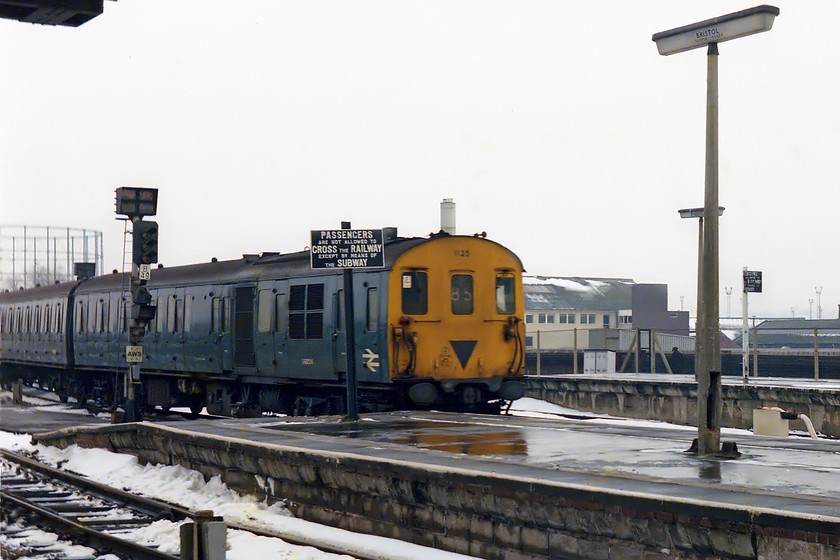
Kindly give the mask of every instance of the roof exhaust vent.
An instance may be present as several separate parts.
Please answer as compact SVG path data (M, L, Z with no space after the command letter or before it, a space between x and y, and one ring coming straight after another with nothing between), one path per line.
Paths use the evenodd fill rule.
M440 213L441 231L451 235L456 235L456 206L452 198L444 198L440 205Z

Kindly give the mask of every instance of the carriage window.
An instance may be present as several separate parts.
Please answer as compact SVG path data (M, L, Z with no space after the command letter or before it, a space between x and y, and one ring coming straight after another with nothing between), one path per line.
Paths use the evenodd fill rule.
M185 322L185 300L173 297L175 304L175 309L174 332L185 332L184 328Z
M402 313L409 315L425 315L428 311L428 284L427 273L424 271L413 270L402 274Z
M96 331L103 334L106 330L108 311L108 301L101 300L97 303L98 307Z
M76 324L76 332L80 333L84 333L84 307L83 302L79 301L77 306L75 318Z
M513 276L500 275L496 277L496 309L498 314L511 314L515 313L515 282Z
M41 332L41 323L40 325L41 319L40 306L36 305L34 308L34 313L32 329L33 332Z
M92 306L88 300L84 305L85 307L86 330L91 333L95 331L96 313L95 306Z
M122 332L128 332L129 326L130 304L125 298L121 299L122 305L122 322L121 326L122 328ZM156 332L160 332L159 324L161 324L159 316L160 316L160 312L156 313L157 321L155 327Z
M108 332L120 332L119 316L120 302L121 301L115 293L113 300L109 300L109 305L108 322L109 320ZM147 330L151 331L154 325L150 324ZM110 301L113 301L114 305L110 306Z
M284 332L286 327L285 318L288 312L286 299L286 295L282 293L275 294L275 299L274 312L275 310L274 329L275 332Z
M453 314L460 315L473 314L473 276L465 274L453 274L451 281L451 309Z
M289 337L293 339L320 339L323 335L323 318L324 284L311 284L307 285L295 285L290 287L289 306Z
M334 323L336 326L336 331L341 332L345 330L344 292L343 290L338 290L334 296L334 304L335 318Z
M191 326L192 318L191 313L192 303L193 296L187 294L182 301L183 317L182 329L184 333L189 333L191 330Z
M377 288L369 288L367 292L366 330L369 332L374 332L378 331L379 307L379 297Z
M224 332L224 323L223 302L222 298L217 297L212 299L211 306L211 332L216 333Z
M307 310L323 310L324 290L324 284L312 284L307 287Z
M55 304L55 317L54 332L59 333L64 332L63 315L63 307L61 302Z
M265 289L259 291L258 302L258 332L262 333L266 333L273 330L273 321L275 313L274 308L274 294L271 290Z
M167 298L166 332L173 333L177 332L177 321L176 298L173 294L173 296Z

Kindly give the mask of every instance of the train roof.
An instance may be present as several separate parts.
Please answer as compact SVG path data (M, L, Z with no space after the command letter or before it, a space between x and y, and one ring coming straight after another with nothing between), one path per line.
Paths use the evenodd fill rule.
M258 280L264 278L322 275L332 275L340 273L342 269L311 269L310 254L308 250L289 253L267 253L244 255L241 259L207 262L180 266L153 268L148 287L159 287L208 284ZM0 301L20 301L33 298L38 290L37 297L66 296L76 285L78 294L108 291L128 290L130 283L128 273L112 273L85 280L66 283L53 286L21 291L16 299L0 297ZM397 237L386 230L384 271L391 269L396 259L409 249L451 235L441 232L431 234L427 237ZM9 292L0 295L5 296L18 292ZM497 242L485 241L501 246ZM473 237L469 236L450 236L455 237Z
M66 297L80 281L72 281L58 284L54 284L42 286L37 286L32 288L15 290L9 290L0 292L0 303L13 303L35 299L48 299L58 297Z

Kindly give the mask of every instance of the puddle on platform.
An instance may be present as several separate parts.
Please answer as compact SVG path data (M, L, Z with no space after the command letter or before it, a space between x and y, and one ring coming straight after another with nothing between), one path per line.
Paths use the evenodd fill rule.
M527 444L521 429L500 429L489 426L477 428L471 425L468 432L462 423L416 420L393 421L379 422L373 424L357 423L305 424L271 426L271 428L286 431L294 431L401 445L409 445L417 448L478 456L528 456Z

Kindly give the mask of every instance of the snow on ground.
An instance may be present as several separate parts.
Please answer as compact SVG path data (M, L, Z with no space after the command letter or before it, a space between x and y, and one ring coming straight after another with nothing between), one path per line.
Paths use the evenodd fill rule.
M38 554L37 558L48 558L55 557L71 559L76 558L94 558L94 549L84 546L73 544L62 540L55 534L32 528L26 528L16 523L8 524L2 523L0 527L0 546L6 552L2 558L16 558L20 560L25 560L32 557L27 556L30 549L37 548ZM95 557L99 560L120 560L117 556L109 554L103 556Z
M661 421L622 418L579 411L562 407L548 402L526 397L513 401L510 411L511 415L539 418L546 418L569 417L575 419L585 419L588 423L617 425L621 426L657 429L675 429L696 432L697 426L678 425ZM735 435L753 435L751 430L728 428L722 428L721 433Z
M40 460L87 476L97 481L133 492L176 503L193 510L213 510L215 515L222 515L227 522L287 534L308 542L341 547L348 551L376 555L384 560L465 560L471 557L437 550L391 539L354 533L293 518L280 502L269 505L250 496L242 496L231 490L217 476L206 482L200 473L179 466L139 465L135 456L115 453L100 449L85 449L74 445L64 449L32 444L29 436L0 431L0 448L36 454ZM227 558L231 560L250 560L257 558L316 560L339 559L347 556L325 553L313 548L289 544L278 538L259 537L247 532L229 530ZM163 550L177 554L179 549L179 524L160 520L151 526L132 532L132 538L141 542L159 544ZM2 534L0 541L8 543L8 538Z

